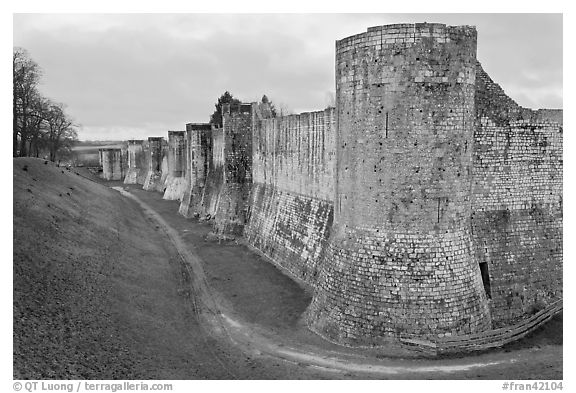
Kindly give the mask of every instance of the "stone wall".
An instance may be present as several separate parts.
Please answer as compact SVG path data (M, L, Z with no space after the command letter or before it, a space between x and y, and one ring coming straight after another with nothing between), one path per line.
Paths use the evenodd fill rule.
M186 188L186 164L187 160L186 139L185 131L168 131L168 139L167 170L168 174L165 183L166 189L163 196L163 199L172 200L179 200L181 201Z
M163 193L165 193L167 186L167 182L169 173L168 158L168 145L167 141L163 137L162 142L161 156L162 157L160 173L160 180L157 187L156 186L156 191Z
M219 194L215 217L215 233L221 236L241 236L247 219L248 199L252 181L252 121L253 116L251 104L245 104L233 105L225 104L222 111L223 119L223 149L222 153L223 163L223 184Z
M144 140L142 146L142 168L139 172L139 174L137 178L137 184L144 185L145 182L148 174L148 170L150 165L149 158L150 160L150 148L148 140Z
M148 170L144 184L142 189L149 191L157 191L164 192L164 187L163 170L167 165L163 162L167 161L165 159L164 138L160 137L148 137L148 155L147 159L148 163Z
M309 310L308 319L311 329L332 340L352 344L374 344L404 334L426 337L467 334L491 328L490 313L478 266L473 257L470 227L471 208L470 201L472 146L475 120L476 30L470 27L453 27L437 24L405 24L372 28L366 33L338 41L336 48L336 92L338 124L336 134L336 158L334 222L321 268L317 290Z
M304 318L309 327L320 335L345 345L378 345L390 341L446 343L472 336L484 340L492 329L532 320L539 310L551 309L562 297L562 110L531 110L517 105L484 71L476 58L476 32L473 27L423 23L380 26L336 42L336 108L275 118L266 104L245 104L223 107L223 128L215 129L209 124L188 123L183 138L186 167L167 162L160 138L150 138L148 159L149 169L145 188L162 191L169 171L183 172L184 191L179 211L183 216L213 219L215 234L243 238L291 276L314 289L313 300Z
M127 148L127 170L124 182L126 184L144 184L147 172L148 165L144 148L144 140L129 140Z
M186 143L187 159L186 163L187 167L185 181L185 189L179 209L179 213L188 218L196 216L201 213L202 197L206 182L208 172L211 165L212 147L212 125L207 123L188 123L186 126Z
M335 122L335 112L333 107L323 111L299 114L276 118L260 119L254 123L253 138L252 168L253 184L249 203L251 211L249 222L244 231L244 235L248 243L270 258L273 262L297 278L314 286L318 276L318 264L325 246L333 214L333 181Z
M222 128L211 130L210 137L206 141L206 145L202 146L203 150L205 147L205 159L208 163L207 168L206 180L204 186L201 190L200 200L197 206L198 215L202 218L214 218L218 208L219 200L224 181L224 132Z
M99 154L101 158L101 163L103 171L102 176L104 180L113 181L123 180L125 175L125 166L122 149L116 148L107 148L103 149L99 149Z
M520 107L501 90L481 69L484 77L477 79L477 125L474 136L472 204L473 214L472 226L475 256L478 263L483 265L485 286L490 299L490 305L494 326L499 327L514 323L534 313L562 297L562 167L562 149L563 135L561 111L544 110L534 111Z

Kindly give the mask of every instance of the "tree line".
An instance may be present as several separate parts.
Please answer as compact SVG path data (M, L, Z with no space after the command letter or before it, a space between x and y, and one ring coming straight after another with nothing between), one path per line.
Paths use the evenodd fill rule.
M71 147L77 139L77 133L76 126L71 118L65 111L65 105L54 101L42 95L38 88L42 75L42 71L40 67L23 48L15 47L13 51L13 157L41 157L54 161L68 157L71 153Z

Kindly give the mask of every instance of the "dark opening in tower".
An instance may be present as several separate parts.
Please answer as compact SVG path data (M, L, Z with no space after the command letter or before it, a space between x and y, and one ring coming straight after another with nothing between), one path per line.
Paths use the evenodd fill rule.
M488 267L488 263L486 262L481 262L479 265L484 289L488 298L491 298L490 280Z

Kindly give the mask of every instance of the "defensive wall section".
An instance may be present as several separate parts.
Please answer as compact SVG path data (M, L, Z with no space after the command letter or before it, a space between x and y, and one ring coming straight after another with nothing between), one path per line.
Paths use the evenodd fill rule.
M213 128L210 124L196 123L188 123L185 139L188 150L189 173L179 210L180 214L189 217L199 217L205 219L214 219L214 232L222 237L241 236L248 217L248 201L251 188L252 138L252 128L255 104L230 105L225 103L222 110L223 120L223 128Z
M165 191L162 199L173 200L180 200L181 202L186 186L186 166L187 156L185 131L168 131L167 163L168 173L165 182Z
M222 143L222 160L223 182L219 193L215 216L215 233L224 236L241 236L248 217L248 201L252 180L252 131L254 108L253 104L244 104L236 105L224 104L222 112L223 116Z
M128 140L127 151L127 171L124 180L124 184L142 184L143 186L146 177L148 165L146 158L146 154L147 152L145 142L144 140Z
M172 197L181 200L179 214L212 221L216 236L241 238L282 270L314 291L313 298L304 318L310 329L333 342L354 346L403 342L443 351L471 347L486 348L526 334L562 308L562 110L522 108L489 78L476 58L477 33L474 27L424 23L380 26L336 42L336 108L274 118L268 104L224 105L222 128L203 123L188 123L185 132L171 133L165 148L161 138L149 138L145 189L170 193L176 178L179 186Z
M206 181L212 161L212 125L208 123L186 123L185 142L185 148L187 153L185 183L185 188L179 209L180 214L187 218L196 217L200 215L204 192L206 185Z
M472 152L475 118L474 109L476 57L476 32L474 28L424 24L372 27L368 32L336 42L336 95L338 114L336 137L335 204L334 223L321 267L319 283L308 314L311 329L333 341L370 345L403 334L426 337L475 333L491 328L490 311L477 264L473 258L470 228L471 207L470 199Z
M244 232L247 242L265 255L278 266L300 280L312 286L316 284L322 253L325 248L333 217L333 171L335 160L334 138L335 134L335 108L329 108L323 111L273 118L266 118L255 122L253 130L252 175L253 182L249 200L250 218Z
M201 150L198 157L204 161L205 178L203 186L196 191L201 195L197 201L193 201L195 214L204 219L214 219L218 208L221 192L224 185L224 132L223 128L217 128L208 132L209 137L204 140L205 144L199 146Z
M100 161L102 168L102 178L105 180L112 181L123 180L126 172L126 161L125 156L126 154L124 150L120 148L104 148L99 150Z
M148 169L145 180L143 185L143 189L149 191L158 191L163 193L165 190L165 182L168 175L167 160L167 145L165 139L161 137L148 137L148 146L149 150L147 155Z
M472 207L472 233L475 257L488 283L486 290L490 299L493 327L501 327L514 323L544 308L556 300L562 298L562 227L563 127L561 111L543 110L534 111L521 107L506 95L500 87L491 80L478 63L476 83L476 123L472 169L473 177L471 197Z

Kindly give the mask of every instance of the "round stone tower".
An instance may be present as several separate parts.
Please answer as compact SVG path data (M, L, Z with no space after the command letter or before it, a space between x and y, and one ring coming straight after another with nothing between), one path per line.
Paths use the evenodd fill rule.
M337 113L334 223L320 273L319 284L308 313L308 325L319 334L338 342L372 344L403 336L434 337L484 331L492 326L479 268L472 255L470 229L471 152L475 118L474 107L476 60L476 30L468 26L451 27L440 24L402 24L376 27L336 43L336 87Z

